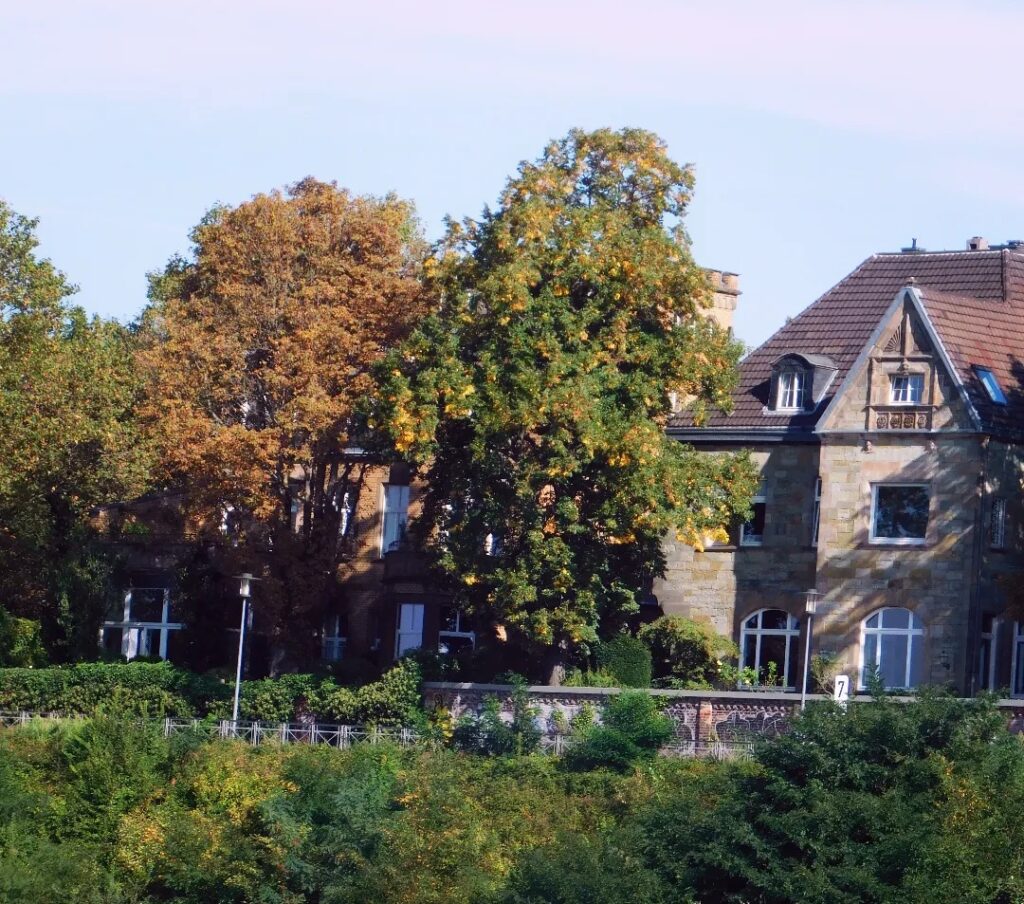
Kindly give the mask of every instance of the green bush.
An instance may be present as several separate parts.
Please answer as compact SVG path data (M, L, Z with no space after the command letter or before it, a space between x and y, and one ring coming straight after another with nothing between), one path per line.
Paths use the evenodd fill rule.
M231 688L222 683L173 666L165 662L102 663L98 662L42 669L14 668L0 670L0 710L92 714L116 696L120 705L131 713L188 717L205 715L230 696Z
M585 730L567 752L564 763L568 769L576 771L604 768L622 772L627 770L640 761L652 759L673 735L673 724L670 718L661 712L657 701L650 694L634 691L615 695L605 703L602 715L602 723Z
M619 686L626 687L649 688L652 680L652 653L646 644L637 637L625 633L616 635L613 639L598 644L596 651L596 658L600 670L609 673L617 679Z
M151 663L134 661L130 663L86 663L66 667L42 669L0 669L0 710L92 714L104 708L121 713L153 716L230 718L233 692L232 684L177 668L166 662ZM275 722L311 717L319 721L405 727L413 722L420 705L420 671L415 662L404 660L377 681L355 689L339 686L333 680L309 675L286 674L277 678L242 682L240 715L241 719Z
M14 617L0 607L0 667L14 667L37 668L45 666L48 660L42 640L40 623L29 619Z
M452 742L456 749L495 756L522 755L532 753L538 749L542 733L537 724L538 710L531 703L524 685L518 684L510 695L511 719L507 721L502 717L502 703L497 697L490 697L485 701L481 713L465 716L456 725L453 733Z
M701 688L710 687L718 677L722 660L736 658L739 651L731 640L715 632L709 625L679 616L664 616L642 627L637 637L650 649L655 685Z

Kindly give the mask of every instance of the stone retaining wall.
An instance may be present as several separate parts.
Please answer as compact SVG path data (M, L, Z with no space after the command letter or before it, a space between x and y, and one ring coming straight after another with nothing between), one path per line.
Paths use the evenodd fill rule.
M800 697L792 693L752 691L748 692L668 690L652 689L648 693L665 700L664 710L675 722L677 740L701 745L713 742L747 742L754 737L776 735L787 731L790 720L800 709ZM545 733L556 734L562 725L569 724L588 705L599 713L602 705L610 696L620 693L620 689L541 686L529 686L525 689L538 712L538 721ZM496 697L503 701L503 709L510 709L510 696L514 689L512 685L438 682L425 682L423 688L424 702L428 709L445 707L455 719L469 713L478 713L487 697ZM1024 734L1024 699L1003 699L997 704L1006 714L1011 731ZM854 705L872 700L871 696L859 695L851 698ZM820 695L808 695L808 700L828 699ZM896 697L891 699L908 702L912 697Z

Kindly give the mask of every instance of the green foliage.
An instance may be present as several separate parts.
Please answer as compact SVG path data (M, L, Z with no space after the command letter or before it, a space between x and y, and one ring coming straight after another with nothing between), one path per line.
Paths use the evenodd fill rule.
M584 732L568 751L565 759L567 767L576 771L603 768L624 772L641 761L652 759L673 735L673 724L670 718L662 713L657 700L648 693L634 691L614 695L608 700L603 709L601 724L595 725Z
M991 831L1008 809L1019 804L1024 772L1024 749L1006 733L1001 717L984 700L966 703L946 697L928 696L912 706L880 700L852 706L845 712L828 702L811 706L789 734L759 748L752 766L724 768L699 787L682 787L646 814L643 828L648 859L663 877L673 877L702 901L928 901L936 900L981 901L1016 900L1021 893L1019 874L1024 838L1019 828L999 837Z
M96 544L89 514L96 506L136 495L146 487L150 457L135 415L142 387L133 365L133 336L116 322L93 319L67 301L76 290L49 261L37 257L36 221L20 216L0 200L0 424L0 597L12 614L42 622L44 640L57 658L70 658L93 653L106 599L106 579L113 564Z
M718 634L707 624L679 616L664 616L642 627L637 636L651 651L655 683L664 686L691 688L708 688L719 678L724 659L738 657L738 650L730 639Z
M177 902L181 904L339 902L393 904L658 904L673 902L800 904L835 902L1004 904L1024 898L1024 747L989 701L964 702L932 694L915 703L813 704L785 736L766 741L748 762L681 761L673 758L628 759L662 741L650 695L622 693L605 708L605 728L587 733L607 769L566 771L550 756L479 757L441 749L399 750L383 743L344 750L303 745L250 747L230 742L167 738L131 720L104 717L65 725L0 730L0 901Z
M89 714L105 708L113 712L184 717L215 716L226 719L231 713L232 685L173 666L169 662L135 662L127 663L83 663L66 667L43 669L0 669L0 710ZM332 679L290 674L277 678L243 682L240 718L272 722L289 721L311 715L320 721L388 726L407 726L413 723L420 706L420 674L417 664L405 659L378 680L354 689L338 686Z
M47 656L41 639L41 627L40 622L12 616L0 607L0 667L13 667L38 668L47 664Z
M467 715L460 720L455 727L452 740L455 747L461 750L495 756L523 755L535 752L539 747L541 732L537 724L538 711L531 703L524 686L516 685L507 702L511 718L504 720L502 701L495 697L489 697L485 702L479 715Z
M620 633L610 640L599 643L596 648L596 657L599 668L609 673L617 679L621 687L650 688L652 677L652 655L650 649L638 638L628 634Z
M573 835L559 837L555 843L534 849L524 856L510 876L507 889L500 899L501 904L639 904L655 904L666 899L655 877L633 858L603 836L590 837Z
M661 539L669 529L693 544L745 514L755 481L746 457L697 453L665 435L670 390L692 399L697 420L707 408L728 406L741 346L703 315L710 294L704 272L694 264L681 223L693 184L692 171L671 161L661 140L646 131L573 132L548 147L536 163L525 163L481 220L449 225L447 235L425 267L438 309L377 370L379 386L370 426L385 433L395 451L421 468L426 478L424 512L416 528L434 546L439 566L451 579L460 605L483 620L503 626L511 642L534 651L537 671L551 670L564 655L615 629L638 610L638 597L663 566Z
M567 671L561 683L565 687L619 687L622 682L617 676L607 671L574 668Z
M114 701L125 712L182 716L203 715L230 696L230 688L222 683L173 666L169 663L132 662L128 663L82 663L67 667L39 669L0 668L0 710L90 714Z

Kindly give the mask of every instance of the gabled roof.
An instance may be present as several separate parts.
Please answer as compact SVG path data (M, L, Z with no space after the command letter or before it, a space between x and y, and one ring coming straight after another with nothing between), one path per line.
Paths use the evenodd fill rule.
M740 363L740 384L734 396L734 410L730 415L714 414L706 427L733 432L781 431L810 434L900 290L913 285L985 428L999 435L1024 429L1024 250L999 249L990 251L926 252L879 254L871 257L753 351ZM837 368L836 377L813 412L779 413L768 411L772 365L782 356L793 354L829 357ZM992 404L972 365L991 368L1009 400L1006 406ZM684 412L672 420L670 428L687 430L691 425Z

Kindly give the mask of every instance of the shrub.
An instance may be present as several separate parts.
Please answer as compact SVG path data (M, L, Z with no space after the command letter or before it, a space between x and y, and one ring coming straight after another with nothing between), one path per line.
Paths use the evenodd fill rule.
M632 904L639 902L651 903L678 899L663 892L656 876L606 838L564 834L556 842L526 852L512 872L504 895L499 899L502 904Z
M530 754L538 749L542 733L537 725L537 709L531 703L524 685L516 685L509 699L511 710L511 719L507 721L503 718L501 701L494 697L489 697L485 702L481 713L462 717L454 728L452 741L455 748L471 752L502 756Z
M119 704L131 712L141 714L163 714L186 717L207 714L232 693L230 687L218 681L175 667L169 663L120 662L106 663L97 662L43 669L13 668L0 670L0 710L91 714L117 695Z
M646 644L637 637L624 633L597 645L596 657L599 668L615 677L621 687L649 688L651 684L652 674L652 653Z
M561 684L566 687L607 687L611 688L618 687L621 682L617 677L609 672L601 670L597 671L585 670L575 668L567 671Z
M47 657L41 635L41 625L38 621L12 616L0 607L0 667L11 667L38 668L47 665Z
M117 712L151 716L196 717L211 715L221 718L231 717L232 684L177 668L166 662L150 663L134 661L130 663L86 663L68 667L44 669L0 669L0 710L92 714L115 703ZM393 726L410 725L420 707L420 671L415 662L404 660L377 681L356 689L343 688L331 680L311 675L287 674L276 678L242 682L240 718L271 722L290 721L306 716L325 721Z
M664 616L642 627L637 636L651 651L654 678L656 684L701 688L709 687L718 677L720 660L738 657L738 650L731 640L717 633L708 625L679 616Z
M657 702L650 694L639 692L626 692L613 697L605 704L602 724L594 726L582 733L579 740L571 746L565 757L566 768L577 771L604 768L622 772L627 770L640 761L652 759L674 734L672 720L661 712Z

